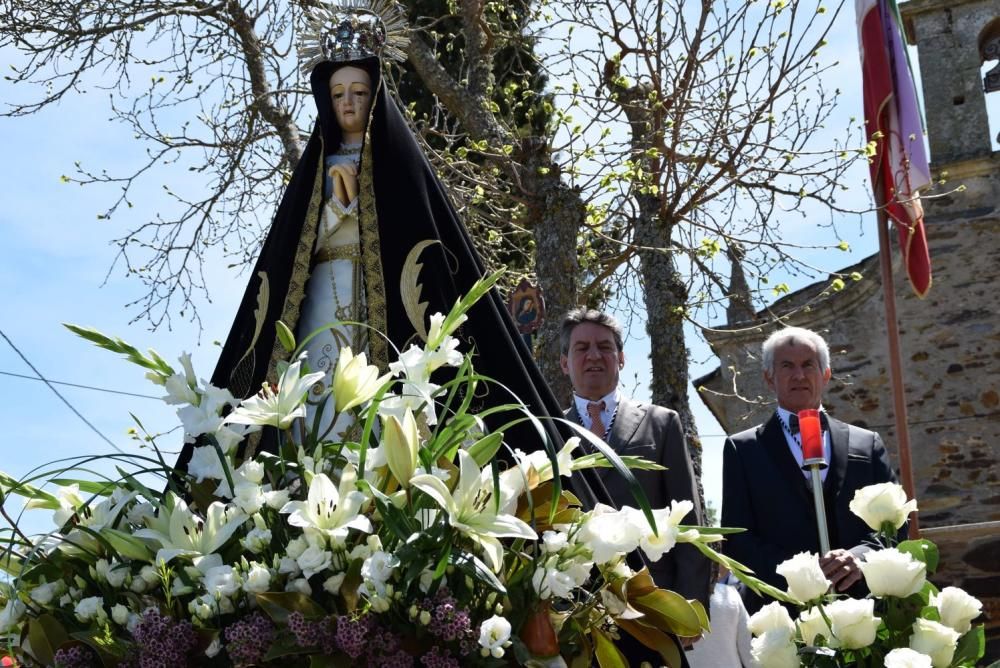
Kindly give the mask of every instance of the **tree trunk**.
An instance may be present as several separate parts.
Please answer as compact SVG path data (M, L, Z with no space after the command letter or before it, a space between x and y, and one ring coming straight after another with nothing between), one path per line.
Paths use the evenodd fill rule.
M532 229L535 243L535 263L538 280L544 294L546 315L544 323L535 336L535 358L554 395L565 406L569 406L572 390L568 378L562 373L560 362L559 330L563 315L578 304L579 266L577 257L578 233L585 221L586 211L579 192L563 182L549 155L547 143L539 138L522 142L524 172L522 181L529 197L527 225Z

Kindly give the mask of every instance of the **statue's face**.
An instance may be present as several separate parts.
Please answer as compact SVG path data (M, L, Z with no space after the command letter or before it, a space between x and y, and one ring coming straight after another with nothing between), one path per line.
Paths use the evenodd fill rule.
M329 84L333 108L336 119L346 139L352 135L356 136L363 132L366 124L371 103L371 79L367 72L363 69L351 66L346 66L339 69L331 76Z

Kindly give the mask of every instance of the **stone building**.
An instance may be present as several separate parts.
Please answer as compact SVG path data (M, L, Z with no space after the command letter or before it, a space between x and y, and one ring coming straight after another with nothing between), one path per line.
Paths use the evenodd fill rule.
M985 602L989 658L1000 659L1000 288L1000 152L992 151L984 94L1000 95L1000 65L982 76L982 65L1000 57L1000 0L911 0L900 7L909 38L918 48L933 174L946 182L937 189L951 194L925 200L926 226L935 279L927 299L914 297L895 253L896 294L914 478L922 536L938 542L944 566L935 577L938 586L959 585ZM837 293L826 292L829 280L810 286L775 303L757 322L763 322L774 313L786 315L786 323L820 331L831 345L833 377L823 405L841 420L879 431L896 456L896 439L878 255L842 271L860 271L865 279ZM759 354L760 344L775 326L737 323L706 336L721 361L720 369L697 381L700 395L729 434L761 422L773 411L772 397L763 382Z

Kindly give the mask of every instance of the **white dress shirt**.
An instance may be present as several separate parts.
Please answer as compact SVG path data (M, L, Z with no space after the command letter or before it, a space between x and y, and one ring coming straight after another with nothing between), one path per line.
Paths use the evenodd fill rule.
M617 409L620 402L620 396L617 388L610 393L597 401L603 401L605 405L601 413L601 421L606 426L605 441L610 432ZM575 406L582 425L590 431L592 422L588 410L588 405L594 401L582 397L574 393Z

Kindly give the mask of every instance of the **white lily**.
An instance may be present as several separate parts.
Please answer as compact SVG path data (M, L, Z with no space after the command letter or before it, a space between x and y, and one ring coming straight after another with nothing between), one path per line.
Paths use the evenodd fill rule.
M418 450L420 442L416 421L411 410L406 409L402 421L392 414L383 420L383 438L385 455L390 471L403 488L408 487L418 463Z
M219 502L213 502L208 508L203 519L192 512L185 501L171 494L174 504L173 511L168 513L166 506L161 506L159 516L154 519L147 520L149 527L135 532L136 537L153 539L159 542L161 546L155 558L156 563L169 562L177 556L201 557L213 554L226 544L248 517L237 508L230 508Z
M356 407L372 399L377 391L389 379L390 374L378 376L378 367L367 363L366 353L362 352L354 356L350 347L343 347L340 351L333 378L333 394L335 402L335 409L337 413Z
M482 547L488 564L497 572L501 568L503 549L498 538L505 537L537 539L537 535L528 524L509 514L497 514L492 500L493 484L490 468L480 470L473 457L467 451L459 450L460 477L454 490L450 491L440 478L429 474L419 474L410 479L410 483L431 497L448 515L450 524Z
M365 495L355 488L356 472L353 466L347 465L342 472L339 490L325 473L317 473L312 477L306 501L289 501L278 512L288 514L288 523L293 526L322 533L334 540L342 540L347 537L350 528L369 533L373 530L370 520L359 512L366 499Z
M226 419L226 423L269 425L284 429L289 428L293 420L306 415L304 400L309 388L324 377L324 373L318 372L301 375L302 357L289 365L279 380L278 391L274 392L266 383L260 393L242 402Z

